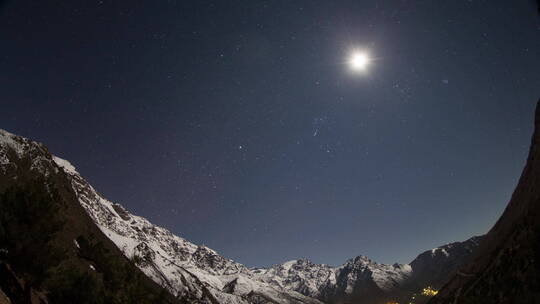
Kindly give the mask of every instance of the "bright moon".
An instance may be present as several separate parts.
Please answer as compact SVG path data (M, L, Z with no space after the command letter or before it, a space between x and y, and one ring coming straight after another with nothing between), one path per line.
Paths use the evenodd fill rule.
M352 69L356 71L364 71L369 63L369 58L367 54L362 52L356 52L352 54L350 59L349 64L351 68Z

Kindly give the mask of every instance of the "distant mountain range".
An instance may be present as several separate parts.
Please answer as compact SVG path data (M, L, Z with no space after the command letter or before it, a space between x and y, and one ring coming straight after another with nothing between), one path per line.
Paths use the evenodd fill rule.
M16 302L32 299L34 303L74 300L81 302L91 295L107 299L118 288L126 291L125 299L130 298L131 283L124 273L136 273L138 288L144 290L150 304L158 298L160 302L215 303L341 303L351 301L355 303L376 303L410 298L428 286L439 288L454 271L467 260L480 241L479 237L447 245L424 252L409 264L379 264L364 256L353 258L337 267L313 263L305 259L291 261L268 268L250 268L222 256L210 248L193 244L163 228L154 225L144 218L132 214L121 206L104 198L83 178L69 162L50 154L44 145L0 130L0 206L4 216L0 217L0 228L3 275L12 279L0 282L3 295ZM27 261L35 259L48 251L58 251L61 258L47 257L40 271L23 267ZM79 296L78 280L98 287ZM47 237L39 243L32 242L33 236L21 232L29 232L40 235L42 231L48 231ZM31 252L18 256L28 242L36 246ZM36 197L45 201L44 206L32 206ZM110 268L111 259L121 266ZM18 210L25 199L28 205L22 210ZM64 279L63 273L75 273Z

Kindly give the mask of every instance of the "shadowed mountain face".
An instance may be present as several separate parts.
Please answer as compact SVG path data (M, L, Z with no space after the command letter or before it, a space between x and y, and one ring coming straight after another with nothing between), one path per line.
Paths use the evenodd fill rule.
M428 303L432 304L455 303L540 303L540 297L540 101L536 108L535 129L527 162L518 184L506 209L503 214L481 243L471 262L457 272L436 297Z
M474 237L466 241L448 244L425 252L421 254L415 259L410 264L413 270L413 275L411 279L412 288L420 289L429 286L439 289L446 283L452 273L456 271L458 267L468 261L473 252L477 247L483 237Z

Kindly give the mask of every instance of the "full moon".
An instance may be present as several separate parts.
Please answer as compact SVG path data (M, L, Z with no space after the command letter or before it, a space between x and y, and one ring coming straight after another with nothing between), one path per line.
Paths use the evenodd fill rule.
M350 68L355 71L365 71L369 63L369 57L367 53L363 52L354 52L351 56L349 62Z

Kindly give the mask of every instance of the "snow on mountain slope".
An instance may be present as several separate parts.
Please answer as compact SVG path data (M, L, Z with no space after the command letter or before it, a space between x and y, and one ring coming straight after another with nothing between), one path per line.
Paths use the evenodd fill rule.
M350 260L338 267L314 264L306 260L292 261L266 269L249 269L243 265L222 257L210 248L193 244L175 235L163 228L154 225L144 218L131 214L118 204L110 202L97 193L80 175L68 161L54 157L55 162L71 176L73 187L77 193L81 204L89 213L105 234L130 258L134 259L140 269L157 282L179 296L196 295L198 299L213 298L221 303L241 300L232 298L230 294L241 296L242 301L254 293L270 301L281 303L318 303L313 298L325 298L324 293L337 294L352 294L360 281L372 282L383 292L388 292L397 287L412 272L409 265L391 265L379 264L361 256Z
M338 268L338 278L342 273L346 273L349 279L345 290L347 291L352 289L357 282L359 278L364 278L367 274L377 287L386 292L390 291L398 287L402 282L408 278L412 271L410 265L406 264L397 264L390 265L377 263L364 256L359 256L346 262L346 263Z
M371 260L364 256L360 256L351 259L341 266L334 267L323 264L316 264L304 259L290 261L280 265L276 265L267 269L254 269L253 272L257 278L278 287L297 291L308 296L323 299L349 295L355 292L358 287L365 288L361 285L368 285L377 291L386 292L390 292L408 278L412 270L409 265L397 264L391 265L379 264Z
M71 178L73 188L77 194L80 202L103 232L123 251L126 256L134 261L138 267L156 282L168 289L174 294L184 298L194 297L199 300L215 303L250 303L257 297L257 303L264 301L280 303L320 303L320 302L296 292L274 286L263 281L254 280L251 271L243 265L223 257L208 247L195 245L163 228L154 225L144 218L131 214L118 204L113 203L102 197L91 185L87 183L69 162L54 156L55 163L65 171ZM230 287L236 284L236 288ZM227 292L223 291L226 286Z
M442 284L449 273L467 257L478 244L477 237L462 243L454 243L424 252L410 264L379 264L363 256L358 256L337 267L313 263L305 259L294 260L267 268L250 269L220 255L206 246L199 246L173 234L168 230L154 225L144 218L132 214L119 205L104 198L79 174L71 163L50 154L45 146L0 129L0 174L7 172L17 165L9 161L10 156L30 156L30 174L38 173L47 176L51 170L63 170L68 177L80 203L102 232L149 277L175 295L190 302L208 303L245 304L254 303L315 304L339 302L343 299L373 298L411 291L425 284Z
M258 268L251 270L256 278L278 287L297 291L303 294L318 298L322 289L328 285L336 285L336 274L335 269L327 265L323 265L315 264L305 259L291 261L281 264L272 266L271 268Z

